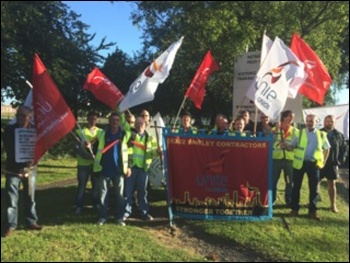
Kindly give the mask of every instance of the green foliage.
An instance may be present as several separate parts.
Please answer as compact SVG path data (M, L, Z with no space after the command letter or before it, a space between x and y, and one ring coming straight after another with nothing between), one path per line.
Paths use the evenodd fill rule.
M108 48L115 43L109 43L105 44L104 38L98 47L93 47L88 43L95 37L85 32L89 26L79 20L79 15L72 11L63 3L59 1L44 1L40 2L30 1L1 1L1 89L2 95L16 98L19 102L24 101L29 89L25 84L25 79L31 80L33 59L34 53L38 53L49 73L60 90L70 108L75 112L79 109L86 106L88 101L85 94L78 95L85 81L87 74L92 70L94 65L103 61L101 56L97 53L99 50Z
M133 22L142 28L144 32L144 48L148 51L151 47L161 51L181 36L185 36L184 42L178 52L171 74L158 90L152 108L157 110L161 108L164 113L174 115L181 103L187 89L207 50L210 49L215 59L220 65L220 71L213 74L207 85L207 91L201 112L194 109L192 102L188 101L186 107L191 108L195 116L212 116L218 113L231 114L232 96L233 63L237 57L243 53L248 45L250 50L260 50L262 33L266 30L269 37L279 36L288 45L293 32L299 33L317 53L329 70L336 84L344 81L343 74L348 73L348 61L341 58L348 58L348 35L349 13L348 2L292 1L265 1L261 2L253 1L248 2L240 1L229 2L225 1L182 2L178 1L165 2L161 1L136 1L138 8L132 15ZM325 104L334 104L334 95L329 92Z

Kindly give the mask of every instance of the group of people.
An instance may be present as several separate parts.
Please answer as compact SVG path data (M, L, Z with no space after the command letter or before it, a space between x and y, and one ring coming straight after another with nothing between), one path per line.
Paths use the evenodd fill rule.
M91 179L93 204L99 215L98 225L103 225L108 219L110 189L115 197L115 219L117 224L125 226L125 222L131 215L136 192L140 218L144 220L154 220L149 211L149 205L147 196L148 170L153 158L163 154L155 138L146 131L150 128L150 113L143 109L137 118L130 113L126 118L124 114L117 112L112 112L108 118L109 122L107 129L102 129L96 126L100 115L96 112L89 112L87 118L87 125L76 131L77 174L78 186L75 214L81 214L85 203L85 196L87 181ZM249 111L244 111L231 123L221 114L216 115L215 126L211 133L219 135L232 132L245 134L248 130L250 135L261 132L264 136L272 134L274 138L273 153L273 203L277 199L276 195L278 183L282 170L285 178L285 202L291 209L291 216L298 216L300 207L300 190L304 174L307 174L309 182L309 215L311 219L320 220L317 210L317 203L320 197L318 191L321 178L327 178L328 190L332 212L339 212L336 203L336 180L338 176L338 166L345 161L347 152L347 145L342 134L335 127L335 118L331 115L326 116L324 120L324 127L320 130L316 129L317 116L310 114L306 116L306 127L300 130L293 126L294 114L290 109L282 112L280 122L272 126L268 116L260 114L260 122L256 125L250 120ZM23 183L26 225L29 230L41 230L42 226L37 223L38 219L34 201L35 182L30 181L28 176L31 172L32 162L17 162L16 157L16 147L15 132L17 128L32 128L31 120L32 110L28 107L22 106L17 109L16 124L11 124L6 127L3 138L4 145L7 156L6 165L6 202L7 224L5 236L10 236L18 225L18 205L20 184ZM185 110L181 116L181 128L183 132L197 133L197 129L192 124L191 114ZM111 181L114 188L109 188Z
M112 195L115 196L115 219L117 224L125 226L125 222L132 214L133 201L134 191L137 195L137 201L141 219L146 220L154 220L149 211L149 205L147 197L148 173L147 173L153 157L163 154L155 139L149 134L146 129L149 125L150 116L148 110L142 110L139 117L135 118L133 114L128 114L126 119L123 113L112 112L108 118L109 122L108 127L104 130L96 126L98 115L95 111L88 114L87 125L81 129L76 130L79 140L76 147L78 155L78 189L75 214L80 214L84 206L86 185L89 177L91 177L93 203L99 215L98 225L104 225L108 219L110 188L113 192ZM112 182L113 187L109 188Z

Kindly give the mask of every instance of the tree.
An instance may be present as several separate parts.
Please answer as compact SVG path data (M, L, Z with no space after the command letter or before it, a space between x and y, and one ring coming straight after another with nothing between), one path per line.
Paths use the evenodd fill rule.
M212 116L219 112L227 115L231 115L233 68L233 63L236 58L245 51L247 44L250 50L259 50L263 31L267 29L267 34L272 38L279 36L288 45L293 32L298 32L317 53L329 70L336 84L340 81L339 76L348 69L341 67L341 58L345 45L346 29L349 23L348 2L292 1L265 1L261 2L253 1L236 1L232 2L222 1L194 1L190 2L170 1L136 1L137 9L132 15L133 22L143 29L144 47L146 51L153 47L160 52L176 39L183 35L185 39L178 53L170 76L157 91L155 100L152 106L170 110L166 113L172 114L176 113L187 88L207 50L210 49L216 61L220 63L220 71L213 74L207 86L207 94L201 112L196 111L189 102L186 107L190 107L197 115ZM327 104L333 103L331 93L326 99Z
M95 64L103 62L103 58L98 55L98 51L109 47L115 43L106 43L104 38L98 47L93 47L89 43L95 36L84 32L89 27L78 19L81 16L69 10L68 6L61 2L57 1L45 1L41 2L31 1L1 1L1 85L2 101L4 96L17 99L20 103L24 100L28 92L29 88L25 86L24 79L31 80L32 72L33 57L34 53L38 53L54 81L57 85L69 106L76 112L80 108L86 107L86 94L79 94L88 73L91 71Z

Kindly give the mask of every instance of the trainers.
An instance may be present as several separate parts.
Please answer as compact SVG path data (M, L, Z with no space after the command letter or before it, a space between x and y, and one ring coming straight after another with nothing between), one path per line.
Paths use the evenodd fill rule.
M11 236L15 230L15 228L11 227L9 227L7 231L6 231L4 236L7 237Z
M102 218L100 218L97 223L97 224L102 226L103 225L106 223L106 219Z
M310 211L308 215L309 218L317 221L321 221L321 219L317 214L316 212L311 213Z
M299 215L299 211L297 210L292 210L289 215L292 216L298 216Z
M121 226L126 226L126 225L123 218L122 219L118 219L117 218L116 223Z
M82 208L81 207L77 207L75 210L75 214L80 215L82 212Z
M35 224L33 224L29 226L28 227L29 230L34 230L38 231L42 230L43 227L41 225Z
M124 221L125 221L129 218L130 214L126 213L125 213L122 218L123 220Z
M146 215L142 215L141 218L142 220L147 221L151 221L155 219L149 214L144 214Z

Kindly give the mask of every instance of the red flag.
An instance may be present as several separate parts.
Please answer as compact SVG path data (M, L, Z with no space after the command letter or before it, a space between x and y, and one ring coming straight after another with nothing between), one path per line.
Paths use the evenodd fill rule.
M300 88L298 92L302 94L312 100L322 105L323 103L324 97L332 81L326 68L315 52L311 49L309 45L305 42L294 32L291 43L291 49L294 53L305 65L305 70L309 76L305 81Z
M214 60L209 50L206 55L202 63L190 85L186 93L185 97L189 97L193 102L197 108L201 109L201 105L203 101L205 92L205 86L208 79L211 73L215 71L219 70L219 66Z
M117 104L124 98L123 94L120 91L100 70L99 70L96 66L88 76L86 81L83 87L83 89L89 90L92 94L93 93L96 98L108 106L112 109L115 109Z
M34 158L34 164L36 164L44 153L69 132L73 129L76 122L75 118L55 84L46 70L46 68L37 54L34 55L33 74L33 105L36 134L36 142Z

